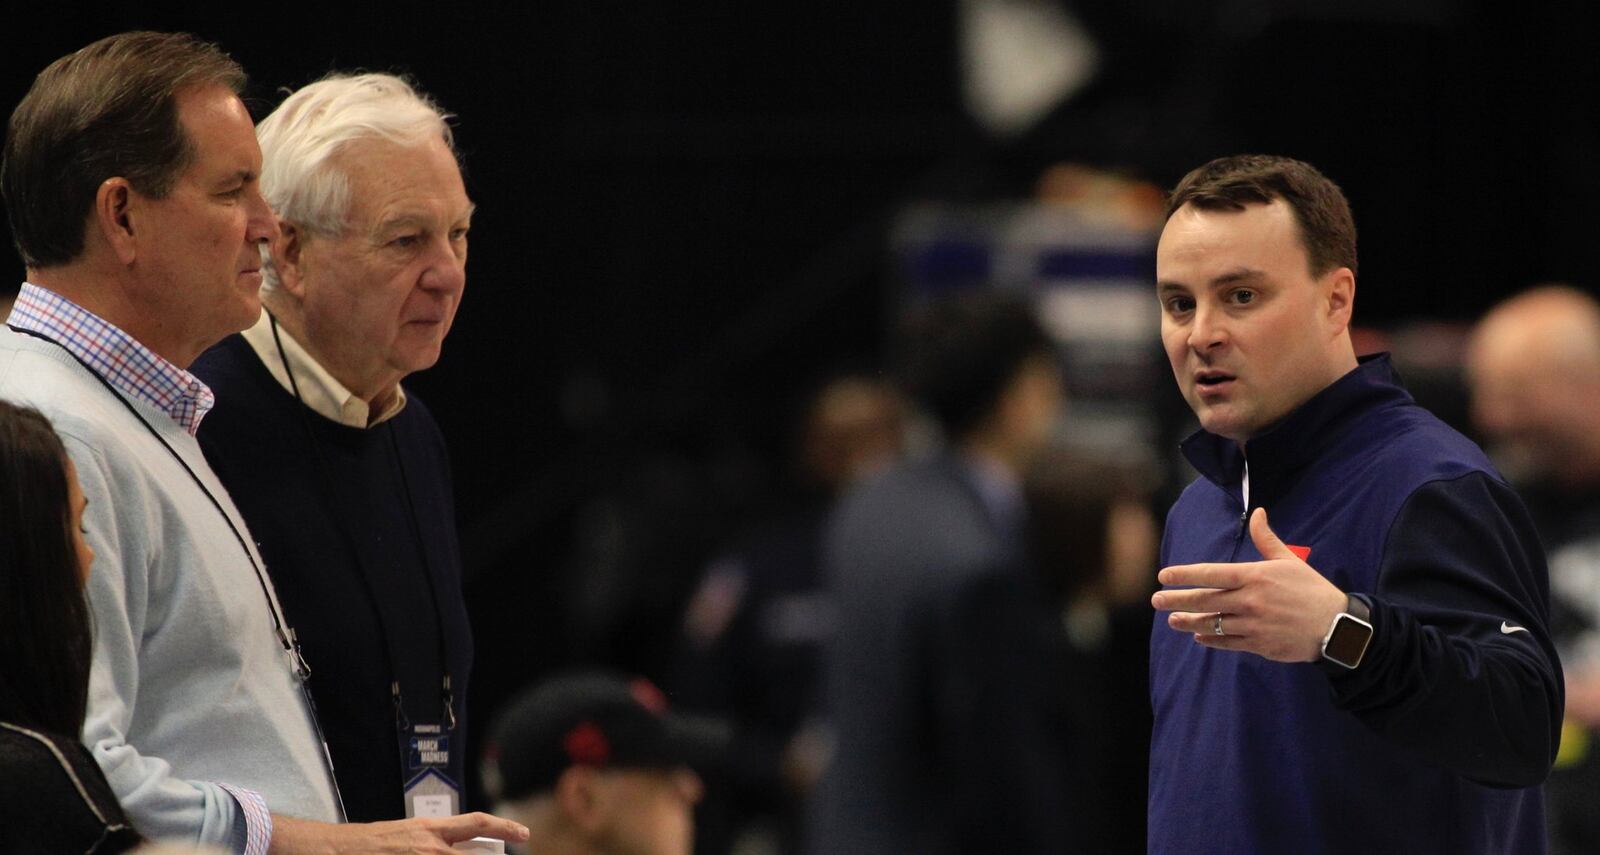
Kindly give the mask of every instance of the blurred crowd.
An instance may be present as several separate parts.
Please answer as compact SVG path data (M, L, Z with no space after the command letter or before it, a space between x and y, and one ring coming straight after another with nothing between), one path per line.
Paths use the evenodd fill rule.
M833 376L816 385L796 409L780 508L707 555L697 581L676 599L670 654L660 651L659 680L674 704L727 727L717 758L702 763L693 796L696 853L924 851L951 844L955 851L1144 851L1150 720L1148 656L1161 515L1191 473L1171 452L1129 432L1110 455L1091 442L1097 425L1075 409L1071 342L1050 327L1050 287L1015 288L1001 277L906 300L880 366ZM1549 553L1553 633L1561 651L1567 695L1560 754L1547 787L1551 852L1579 854L1600 845L1593 795L1600 790L1593 639L1600 616L1600 303L1580 289L1554 284L1531 286L1473 323L1432 323L1351 331L1361 353L1388 351L1420 402L1480 442L1526 500ZM1136 234L1160 227L1158 190L1126 177L1064 164L1042 176L1033 205L1069 214L1068 229L1109 223ZM1187 434L1193 423L1156 406L1157 437Z
M1149 258L1165 221L1163 191L1140 177L1061 162L1041 173L1030 198L954 211L908 208L886 252L901 266L879 359L818 368L770 447L708 474L663 459L617 480L566 520L575 546L559 562L519 556L523 588L550 595L536 608L464 572L445 435L403 380L437 361L466 283L466 243L472 214L446 112L398 76L337 74L301 89L255 126L238 97L241 71L214 47L185 37L134 34L95 44L43 74L9 130L3 189L28 273L0 348L0 778L0 840L9 851L127 851L166 839L244 852L486 847L484 851L690 855L835 855L854 852L1139 852L1145 850L1151 739L1151 638L1164 513L1194 474L1175 447L1194 427L1162 365ZM1472 324L1354 332L1359 352L1386 349L1422 404L1483 445L1526 504L1549 559L1550 630L1565 680L1564 722L1547 801L1550 848L1557 855L1600 850L1600 303L1570 284L1530 284ZM95 109L108 127L161 114L177 142L135 181L90 156L106 142L68 119ZM105 82L150 55L190 57L149 107L85 100L74 74ZM82 218L51 224L32 194L91 166L115 171L81 188ZM705 479L739 483L738 510L714 520ZM542 648L537 659L499 641L510 628ZM90 166L54 163L54 148L71 144Z

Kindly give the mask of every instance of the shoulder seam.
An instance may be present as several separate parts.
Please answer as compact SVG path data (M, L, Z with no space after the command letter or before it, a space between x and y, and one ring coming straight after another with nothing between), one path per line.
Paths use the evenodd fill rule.
M1397 507L1397 511L1385 531L1383 543L1377 554L1378 565L1374 580L1375 587L1382 582L1382 571L1394 533L1395 527L1409 504L1420 492L1436 484L1456 482L1474 476L1481 476L1493 483L1505 484L1494 473L1478 468L1473 468L1456 476L1433 478L1420 483L1410 490Z

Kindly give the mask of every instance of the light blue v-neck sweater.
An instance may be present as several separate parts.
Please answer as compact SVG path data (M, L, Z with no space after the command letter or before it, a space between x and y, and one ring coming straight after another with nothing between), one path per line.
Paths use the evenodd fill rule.
M231 842L240 807L219 782L259 793L273 813L337 822L339 810L326 763L290 658L277 641L267 591L251 567L255 547L241 548L223 513L251 545L245 524L194 440L167 415L138 401L131 403L148 428L84 367L57 345L0 327L0 398L33 406L50 418L74 462L88 503L85 523L96 557L88 585L96 635L87 719L83 737L134 824L149 837L226 846ZM202 489L173 455L175 451L206 487Z

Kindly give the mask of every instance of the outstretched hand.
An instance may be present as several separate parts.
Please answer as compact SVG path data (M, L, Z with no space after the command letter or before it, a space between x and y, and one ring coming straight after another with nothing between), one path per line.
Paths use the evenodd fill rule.
M1157 610L1168 611L1168 625L1175 630L1192 633L1196 642L1208 647L1248 652L1276 661L1296 662L1320 660L1322 641L1337 615L1345 609L1347 596L1286 546L1269 527L1265 508L1257 508L1249 520L1250 537L1263 558L1258 562L1189 564L1164 568L1157 577L1164 586L1195 586L1181 590L1165 589L1154 594L1151 602ZM1223 635L1215 633L1219 613Z
M274 815L269 855L298 855L314 853L448 853L453 851L452 844L482 836L520 843L528 839L528 829L520 824L483 813L470 813L443 818L420 818L360 824L330 825Z

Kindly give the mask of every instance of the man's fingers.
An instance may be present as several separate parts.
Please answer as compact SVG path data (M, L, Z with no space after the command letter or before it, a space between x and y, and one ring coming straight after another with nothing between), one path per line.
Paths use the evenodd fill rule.
M480 812L475 812L435 820L433 828L448 844L469 840L475 837L486 837L517 842L528 840L529 830L521 824Z
M1212 637L1222 637L1216 635L1216 618L1219 612L1174 612L1168 615L1168 625L1174 630ZM1222 629L1225 636L1242 637L1250 637L1253 624L1243 616L1222 612Z
M1245 564L1206 563L1204 564L1176 565L1162 569L1158 575L1158 579L1163 585L1174 586L1190 586L1221 589L1241 588L1245 578L1245 569L1252 565Z
M1230 635L1218 636L1208 633L1194 633L1194 640L1203 646L1214 649L1238 651L1250 651L1250 640L1246 637Z
M1187 588L1189 589L1163 590L1152 595L1152 606L1159 611L1185 612L1227 612L1236 598L1230 596L1231 590L1215 588Z
M1216 613L1178 612L1172 612L1167 619L1169 627L1177 631L1192 633L1197 635L1204 634L1215 635L1215 619Z

